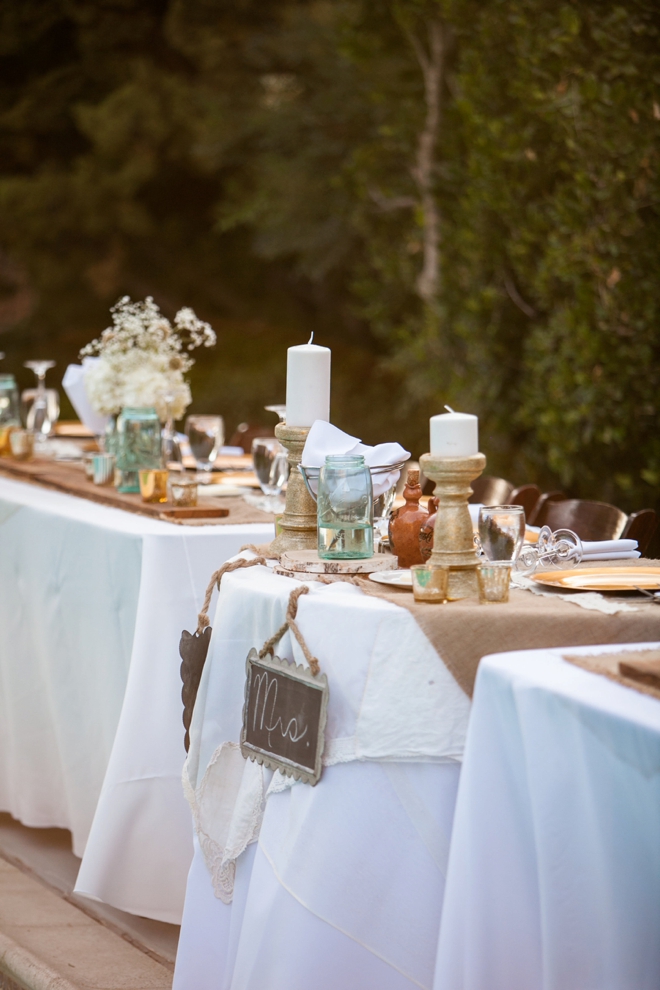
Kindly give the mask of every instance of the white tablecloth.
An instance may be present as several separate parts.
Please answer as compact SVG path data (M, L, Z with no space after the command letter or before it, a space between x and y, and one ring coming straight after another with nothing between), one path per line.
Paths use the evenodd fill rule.
M613 647L537 650L495 655L482 660L478 674L454 823L434 990L656 990L660 985L660 702L563 661L560 654L622 649ZM644 648L639 643L624 649Z
M330 692L326 738L328 762L316 787L300 784L268 795L258 839L237 858L233 903L215 898L210 876L198 849L189 877L174 985L176 990L408 990L432 985L454 801L470 704L408 612L381 599L369 598L350 585L315 585L299 600L297 621L308 645L329 678ZM208 822L225 814L220 790L209 794L202 779L219 745L239 740L247 652L259 646L281 625L290 591L298 583L256 567L226 575L213 624L213 637L191 728L191 777L202 803L209 802ZM280 656L305 661L288 634L277 651Z
M192 854L188 809L181 793L180 775L184 758L178 644L182 628L193 629L210 574L245 543L272 539L272 525L180 527L0 477L0 808L30 826L59 826L72 831L74 850L83 860L77 890L130 912L175 923L180 920L186 876Z

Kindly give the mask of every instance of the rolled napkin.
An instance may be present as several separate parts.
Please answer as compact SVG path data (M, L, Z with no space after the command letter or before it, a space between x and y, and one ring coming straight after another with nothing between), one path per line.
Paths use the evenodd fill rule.
M362 444L360 440L347 434L325 421L316 420L310 429L303 451L301 462L304 467L319 468L324 466L326 456L337 456L364 455L365 463L370 467L390 465L409 459L411 455L400 444L392 442L380 444L374 447ZM396 469L386 474L372 475L374 499L389 490L399 480L400 470ZM312 488L316 493L316 482L310 482Z
M69 365L66 370L62 382L62 386L79 418L88 429L96 436L104 434L108 417L98 413L93 409L87 394L84 381L87 368L98 360L98 358L84 357L82 365Z
M582 541L583 552L582 561L600 561L620 559L637 559L642 555L638 550L638 541L629 539L619 539L621 540L598 541Z

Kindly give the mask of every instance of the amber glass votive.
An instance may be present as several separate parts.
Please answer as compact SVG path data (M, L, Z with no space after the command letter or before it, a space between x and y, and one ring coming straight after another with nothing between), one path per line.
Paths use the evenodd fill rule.
M480 604L505 603L509 602L509 589L512 564L508 561L487 561L478 563L477 572Z
M16 460L23 461L30 459L33 455L34 451L34 432L24 429L14 429L9 436L12 455Z
M165 469L143 469L139 471L139 479L140 491L143 501L147 503L163 503L167 501L168 497L168 480L169 472Z
M177 472L170 475L168 486L169 493L172 504L177 507L194 507L197 505L198 493L198 484L195 478L187 476Z
M447 601L448 572L446 568L435 566L426 563L413 565L411 569L412 582L414 599L420 602L443 603Z

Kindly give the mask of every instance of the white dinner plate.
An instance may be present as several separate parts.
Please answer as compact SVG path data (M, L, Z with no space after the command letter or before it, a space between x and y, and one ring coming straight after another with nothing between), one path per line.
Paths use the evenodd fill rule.
M412 578L410 569L398 569L393 570L374 572L368 575L370 580L383 585L412 589Z

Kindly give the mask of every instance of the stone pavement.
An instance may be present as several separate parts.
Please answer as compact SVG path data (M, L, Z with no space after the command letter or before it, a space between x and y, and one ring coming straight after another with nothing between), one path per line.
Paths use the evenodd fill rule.
M31 876L0 858L0 990L171 990L172 980L171 970L98 921L92 918Z

